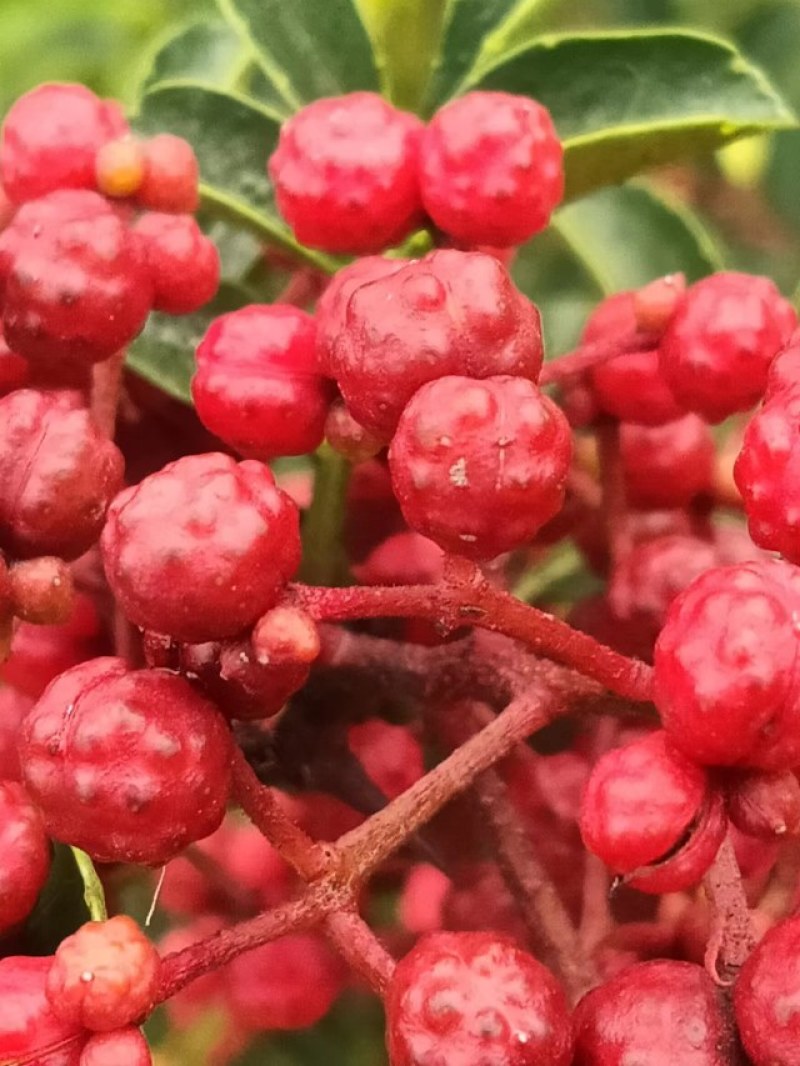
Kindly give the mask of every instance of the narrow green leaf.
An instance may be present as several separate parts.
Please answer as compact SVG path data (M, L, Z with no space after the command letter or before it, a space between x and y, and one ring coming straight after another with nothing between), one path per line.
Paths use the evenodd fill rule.
M796 125L794 116L763 74L728 43L693 31L641 31L540 37L520 49L499 59L489 69L473 70L462 87L500 90L532 96L549 108L565 147L568 200L604 185L615 184L648 167L696 153L710 151L743 136Z
M103 885L98 875L93 862L87 853L76 847L69 846L82 880L84 888L83 894L85 903L92 921L105 921L108 916Z
M90 916L85 898L85 885L78 869L73 851L65 845L54 843L50 874L33 910L25 925L18 953L37 955L48 955L53 953L61 942L88 920Z
M353 0L326 0L319 2L304 0L218 0L223 15L250 43L266 76L288 102L296 108L314 99L359 90L378 90L379 82L372 45Z
M431 74L434 58L438 54L446 0L355 0L372 39L382 80L383 91L397 106L415 111L420 109Z

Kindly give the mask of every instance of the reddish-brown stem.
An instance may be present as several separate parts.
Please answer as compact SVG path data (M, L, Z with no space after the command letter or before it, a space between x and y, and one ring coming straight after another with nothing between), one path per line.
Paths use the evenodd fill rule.
M395 962L366 923L355 910L343 910L329 914L324 923L325 932L329 939L353 969L365 979L376 994L383 996L395 969Z
M102 362L95 365L92 372L91 411L95 424L109 439L114 439L126 352L122 350Z
M539 381L541 385L557 384L561 385L568 384L595 366L626 354L654 349L658 342L652 334L632 333L626 337L587 343L545 364L542 370Z
M299 267L292 274L287 284L275 299L274 303L287 304L303 309L315 301L324 289L329 279L327 275L312 267Z
M729 834L721 846L713 864L703 881L712 911L712 930L705 956L706 967L712 977L721 984L727 985L732 983L738 971L752 950L756 942L750 913L732 841Z

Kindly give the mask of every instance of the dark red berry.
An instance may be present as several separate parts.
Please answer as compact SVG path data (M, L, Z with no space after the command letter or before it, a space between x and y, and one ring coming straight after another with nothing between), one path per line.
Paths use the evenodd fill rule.
M80 1053L88 1035L80 1027L60 1021L52 1012L45 994L45 981L52 962L52 957L18 957L10 956L0 960L0 1061L11 1066L79 1066Z
M311 316L296 307L277 305L251 305L215 319L197 348L197 372L192 382L192 394L198 414L205 427L248 458L266 459L277 456L298 455L313 451L322 441L332 389L317 370L315 324Z
M80 1059L79 1066L152 1066L153 1061L146 1039L138 1029L129 1027L106 1033L93 1035L84 1047Z
M500 92L473 91L443 106L426 126L420 145L420 186L424 208L438 227L464 245L487 245L503 247L521 244L547 226L551 213L564 195L563 149L547 108L528 97Z
M19 390L0 400L0 547L17 557L28 558L49 554L70 560L84 553L98 539L109 502L122 485L123 460L118 448L98 431L76 393Z
M397 965L386 996L387 1043L391 1066L437 1066L446 1062L452 1066L475 1066L479 1063L501 1063L510 1066L567 1066L572 1060L572 1033L565 995L553 974L509 939L492 933L439 933L425 935Z
M72 573L68 565L58 558L46 556L14 564L9 572L14 613L25 622L41 625L64 625L73 614L75 597Z
M153 286L153 309L175 315L187 314L198 310L210 301L217 292L220 275L220 259L215 244L203 234L193 216L150 212L141 216L134 228L144 241L148 269Z
M797 625L800 586L794 568L775 560L713 569L694 581L672 604L657 644L655 656L655 698L665 728L679 748L698 763L776 769L791 768L800 764L800 703Z
M0 933L5 933L28 917L48 877L50 866L50 848L40 813L31 802L21 784L14 781L0 781L0 853L3 857L0 873Z
M729 1049L733 1042L725 1017L720 994L703 967L686 962L659 960L631 966L585 996L574 1011L576 1050L573 1066L688 1066L730 1066Z
M800 918L792 917L779 923L766 934L744 964L734 988L735 1015L742 1043L755 1066L795 1066L800 1045L800 1014L796 1006L800 997Z
M134 624L186 641L214 640L237 635L273 605L299 564L300 546L297 507L278 487L268 467L254 461L239 463L224 454L212 453L181 458L118 495L111 506L101 544L106 574L119 604Z
M722 272L701 280L690 287L679 304L661 343L660 366L665 379L678 401L687 409L696 412L713 424L736 412L747 410L759 401L765 390L770 363L788 340L797 324L797 315L769 279L735 272Z
M6 341L2 332L2 327L0 323L0 397L26 386L30 378L30 368L27 360L11 350Z
M490 255L438 249L421 260L398 266L391 275L373 276L350 291L349 298L332 301L329 320L324 327L327 337L333 329L339 334L332 350L324 344L320 352L320 369L336 380L354 418L384 439L392 433L407 402L422 385L449 374L481 379L497 375L517 375L536 381L542 362L541 322L537 309L516 289L504 267Z
M96 184L95 159L97 151L107 142L128 132L128 128L119 106L115 102L101 100L83 85L53 83L41 85L19 98L7 113L3 126L0 159L3 186L10 199L16 202L34 200L57 189L94 189Z
M525 544L562 507L571 454L571 430L559 408L525 378L498 377L477 381L462 377L444 377L421 388L405 409L391 446L389 459L394 490L409 525L444 549L475 559L489 559Z
M143 207L151 211L184 214L193 214L197 209L199 202L199 165L192 146L184 139L168 133L162 133L143 142L144 164L144 175L136 193L137 202Z
M212 833L222 821L228 793L232 747L229 731L215 708L180 677L158 670L130 671L122 660L105 657L77 666L56 678L23 722L20 733L20 757L26 786L43 815L46 828L53 838L82 848L99 861L162 865L189 843Z
M370 254L400 242L421 222L422 214L417 175L418 146L423 127L419 118L397 109L374 93L359 92L340 97L318 100L304 107L283 125L277 149L270 158L268 170L274 184L279 209L301 243L335 253Z
M752 772L736 776L729 784L727 800L729 814L732 822L741 832L757 838L770 841L783 836L796 836L800 834L800 783L794 772L787 770L782 772Z
M622 470L629 501L635 507L663 509L684 507L697 495L711 489L714 465L714 442L709 429L701 419L691 413L675 421L656 426L648 426L625 423L621 426L620 438Z

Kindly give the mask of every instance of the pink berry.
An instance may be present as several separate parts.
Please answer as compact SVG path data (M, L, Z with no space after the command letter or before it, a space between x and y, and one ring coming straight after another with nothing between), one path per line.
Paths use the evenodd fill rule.
M800 836L800 783L794 772L787 770L782 772L753 772L742 774L731 781L728 788L727 805L731 820L742 833L764 840L773 841L783 836Z
M660 960L632 965L583 997L574 1012L576 1052L573 1066L646 1066L728 1066L733 1039L726 1021L721 995L703 968L688 962Z
M252 305L221 316L212 323L197 349L197 372L192 383L192 393L198 415L205 426L245 457L262 459L311 452L321 443L331 394L330 386L317 370L315 347L316 339L314 319L301 309L277 305Z
M335 253L370 254L402 241L421 221L422 214L417 176L417 159L422 123L413 115L398 110L374 93L358 92L343 96L318 100L303 108L283 125L277 149L270 158L268 169L274 185L279 209L301 243Z
M20 758L26 787L43 814L46 829L53 838L82 848L99 861L162 865L189 843L211 834L222 821L228 794L232 748L229 731L216 709L181 678L162 670L130 671L122 660L103 657L70 669L51 684L22 724L20 732Z
M793 917L779 923L766 934L744 964L734 988L735 1015L742 1043L755 1066L794 1066L800 1044L800 1014L795 1007L800 995L800 918Z
M76 393L19 390L0 400L0 548L24 559L48 554L71 560L85 552L98 539L109 503L122 484L123 459L115 444L100 434Z
M788 340L797 323L796 313L767 278L732 272L715 274L692 285L681 300L659 348L661 372L676 398L686 409L696 412L712 423L719 422L735 412L747 410L761 398L766 387L770 363Z
M473 91L443 106L426 126L420 145L420 185L424 208L438 227L463 244L503 247L521 244L547 226L552 211L561 202L564 192L563 149L547 108L528 97L500 92Z
M7 932L28 917L48 877L50 866L50 848L40 813L31 802L21 785L15 781L0 781L0 852L4 856L0 873L0 933Z
M107 578L123 610L134 624L186 641L203 641L235 636L272 606L299 565L300 546L297 508L277 486L268 467L253 461L238 463L229 456L212 453L181 458L120 493L111 505L101 544Z
M800 764L800 704L797 623L800 587L794 568L774 560L713 569L697 579L673 602L657 644L655 656L655 699L665 728L677 746L700 764L776 769L791 768Z
M391 274L372 277L352 290L346 301L337 301L340 313L325 326L327 336L334 327L339 335L332 350L324 345L319 354L321 370L335 379L354 418L368 429L387 439L393 432L404 407L421 386L449 374L481 379L497 375L517 375L536 381L543 355L540 318L537 309L516 289L504 267L490 255L438 249L421 260L401 265Z
M136 193L137 202L147 210L180 214L193 214L197 209L199 202L199 165L193 149L185 139L164 132L143 142L144 164L144 175Z
M367 775L386 798L393 799L409 788L418 780L423 777L425 772L423 751L419 743L408 729L402 726L392 725L380 719L372 718L350 727L347 732L348 747L360 762Z
M143 239L147 264L154 291L153 309L175 315L187 314L198 310L210 301L217 292L220 275L220 260L218 251L212 241L203 234L193 216L152 212L142 215L133 230Z
M462 377L444 377L421 388L405 409L389 452L393 488L409 525L444 549L475 559L489 559L525 544L562 507L571 454L571 433L561 410L525 378L497 377L476 381Z
M643 350L619 356L598 365L592 369L590 377L594 395L602 411L626 422L647 425L659 425L676 420L684 413L660 372L658 350ZM617 341L628 341L635 336L638 327L636 315L636 292L629 291L616 294L603 301L590 316L581 338L584 344Z
M386 998L387 1043L391 1066L430 1066L446 1062L455 1066L475 1066L479 1063L501 1063L516 1066L568 1066L572 1060L572 1034L566 998L558 982L547 969L505 937L490 933L440 933L424 936L396 967Z
M78 1026L62 1021L54 1015L45 994L45 981L52 962L52 957L21 957L9 956L0 960L0 1061L11 1066L79 1066L80 1053L88 1035Z
M685 507L697 495L710 490L713 478L714 456L714 441L708 428L698 416L689 414L675 421L656 426L647 426L624 423L621 427L620 441L622 470L630 504L637 507L661 509Z
M124 1028L110 1032L93 1035L86 1044L81 1055L79 1066L152 1066L153 1060L146 1039L137 1028Z
M442 911L445 899L451 887L451 881L438 867L425 863L419 863L411 867L406 879L398 905L398 920L407 932L418 935L435 932L441 929L443 922Z
M363 562L353 567L354 574L359 582L366 585L400 585L435 584L441 581L444 573L444 554L441 548L431 540L411 531L405 531L392 535L380 543Z
M129 132L121 111L116 103L102 100L83 85L52 83L41 85L20 97L7 113L3 126L0 153L0 170L5 191L14 202L34 200L58 189L92 189L96 188L95 159L97 151L106 143Z
M46 994L55 1015L66 1023L99 1032L109 1032L143 1019L153 1007L160 973L160 958L155 948L131 918L124 914L106 920L86 923L60 943L46 979Z

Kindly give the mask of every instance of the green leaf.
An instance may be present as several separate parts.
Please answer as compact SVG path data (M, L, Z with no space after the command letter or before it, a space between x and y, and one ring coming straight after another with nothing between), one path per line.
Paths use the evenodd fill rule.
M318 3L307 0L218 0L223 16L249 41L268 80L274 84L286 102L295 109L312 100L358 90L378 90L379 82L372 45L353 0L324 0Z
M184 78L195 79L211 86L222 88L234 88L248 60L239 37L226 23L220 20L211 20L198 23L182 28L164 41L153 56L150 68L142 84L141 93L161 82Z
M83 884L83 896L91 921L105 921L108 916L103 885L98 875L93 862L87 853L76 847L70 846L72 854Z
M438 54L446 0L355 0L373 41L385 93L397 106L414 111L419 110L430 78L434 57Z
M794 116L759 69L749 63L728 43L700 33L656 30L541 37L496 61L491 67L472 71L462 88L483 88L529 95L549 107L565 149L568 200L604 185L615 184L648 167L715 148L747 135L796 125Z
M281 119L264 105L233 92L226 92L187 80L173 82L161 82L142 98L136 124L141 131L148 134L165 131L179 135L192 143L200 164L202 202L208 212L253 233L263 242L275 244L327 272L332 272L338 264L329 257L305 248L297 243L279 216L274 203L273 190L266 173L266 161L276 146Z

